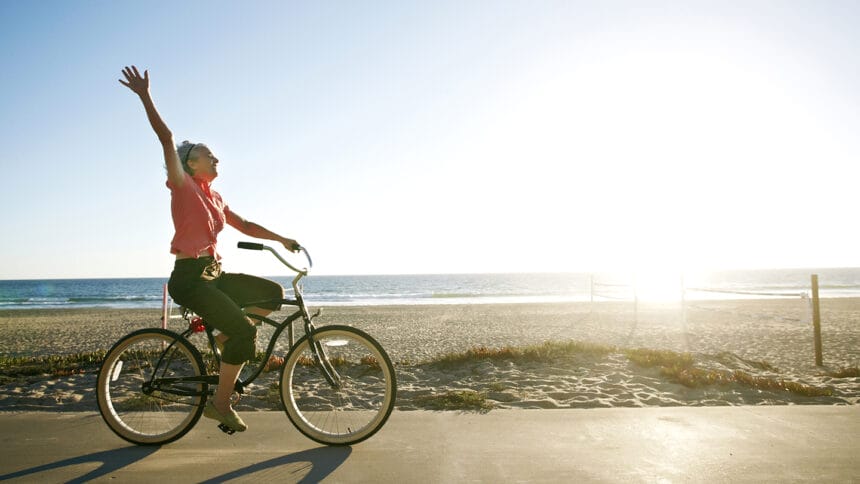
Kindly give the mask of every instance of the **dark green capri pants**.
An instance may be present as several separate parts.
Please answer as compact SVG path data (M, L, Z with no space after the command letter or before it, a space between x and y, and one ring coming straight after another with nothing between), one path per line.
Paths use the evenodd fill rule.
M282 299L284 295L283 288L275 282L265 279L244 274L221 273L221 264L212 257L203 257L196 259L177 259L168 284L168 291L175 302L190 309L203 318L206 323L230 337L224 346L222 361L229 364L241 364L254 357L256 350L256 327L250 324L240 307L253 302L275 299ZM255 304L255 306L273 310L280 309L280 304Z

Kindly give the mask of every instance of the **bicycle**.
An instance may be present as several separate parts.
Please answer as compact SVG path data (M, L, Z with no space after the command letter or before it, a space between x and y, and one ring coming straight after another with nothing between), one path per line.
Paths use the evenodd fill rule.
M304 248L299 249L309 263L306 269L298 269L272 248L258 243L240 242L238 248L269 251L282 263L296 273L292 285L294 298L251 302L242 309L269 302L296 307L296 311L280 322L248 312L258 325L266 324L275 327L265 353L247 364L235 386L233 396L236 400L263 372L275 351L276 344L286 329L288 335L289 349L278 379L280 398L289 420L305 436L324 445L351 445L369 438L381 429L393 410L396 396L396 377L390 358L380 344L365 332L350 326L334 325L316 327L313 321L320 313L310 314L305 303L300 283L312 266L311 257ZM99 412L111 430L124 440L140 445L160 445L175 441L189 432L201 417L207 398L213 395L218 382L217 370L221 355L212 328L188 310L183 310L183 318L189 326L181 333L159 328L141 329L121 338L106 355L99 372L96 391ZM205 333L207 350L204 354L189 338L196 333ZM293 324L301 318L305 334L296 341ZM233 431L222 424L218 427L229 435ZM215 371L211 374L207 370L206 357Z

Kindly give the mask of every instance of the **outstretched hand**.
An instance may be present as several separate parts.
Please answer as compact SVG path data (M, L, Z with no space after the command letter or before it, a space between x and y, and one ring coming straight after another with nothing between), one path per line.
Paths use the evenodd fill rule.
M130 67L125 67L122 72L126 80L124 81L120 79L119 82L127 87L140 96L142 96L149 92L149 83L148 70L145 70L143 76L141 76L136 66L132 66Z
M281 242L286 249L292 252L298 252L302 248L300 244L296 241L292 239L287 238L283 238Z

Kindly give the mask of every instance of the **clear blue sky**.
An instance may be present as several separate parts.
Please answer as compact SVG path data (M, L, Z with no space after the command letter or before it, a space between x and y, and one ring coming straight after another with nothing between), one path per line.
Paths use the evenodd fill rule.
M599 270L604 269L860 266L857 173L860 150L860 3L850 1L628 2L458 1L425 2L9 1L0 3L0 203L5 210L0 241L0 279L30 278L167 276L173 264L168 248L172 232L160 147L135 96L117 82L123 65L135 64L150 71L153 97L176 139L207 143L221 160L216 188L236 212L310 247L321 274ZM239 234L228 227L220 238L227 270L267 274L283 273L258 254L234 250Z

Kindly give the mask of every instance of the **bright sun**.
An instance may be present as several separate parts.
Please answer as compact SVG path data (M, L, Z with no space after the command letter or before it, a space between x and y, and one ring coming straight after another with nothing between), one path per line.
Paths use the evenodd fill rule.
M783 137L793 132L788 94L759 68L700 52L640 52L600 59L584 67L560 73L550 66L509 88L520 95L505 102L501 111L485 118L463 159L482 160L483 174L499 186L513 188L503 196L515 198L529 225L541 228L547 236L535 242L548 270L589 267L642 271L666 276L643 278L643 290L660 298L677 297L678 273L683 269L715 268L729 264L744 265L766 262L767 257L780 255L782 232L762 231L760 218L750 207L760 204L763 196L782 196L782 192L764 194L763 190L772 190L773 163L790 164L800 155L785 150ZM803 173L790 170L780 174L782 185L802 184ZM771 220L792 224L791 207L770 214ZM751 242L772 246L756 254ZM790 194L788 204L796 203L796 194Z

